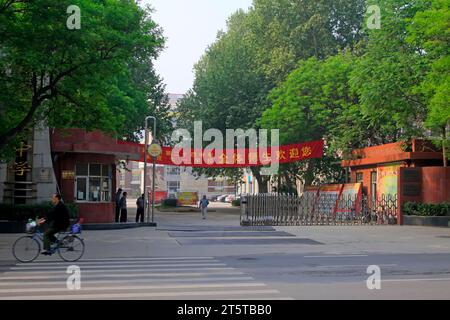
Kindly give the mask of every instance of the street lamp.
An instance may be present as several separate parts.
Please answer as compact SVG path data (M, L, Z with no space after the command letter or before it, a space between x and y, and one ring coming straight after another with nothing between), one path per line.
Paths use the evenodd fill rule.
M148 145L148 121L149 119L153 119L153 125L152 140L154 140L156 136L156 118L152 116L147 116L145 119L145 139L144 162L144 193L146 199L147 195L147 191L146 187L147 187L146 183L147 175L147 161L148 149L147 151ZM155 177L155 157L153 157L153 168L152 191L152 223L153 221L154 199ZM144 210L147 214L147 222L149 222L148 209L147 202L145 198L144 200Z

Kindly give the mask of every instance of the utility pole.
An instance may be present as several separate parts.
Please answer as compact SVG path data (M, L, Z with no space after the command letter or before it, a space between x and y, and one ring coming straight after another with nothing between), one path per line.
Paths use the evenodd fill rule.
M152 137L152 141L155 139L156 135L156 118L152 116L147 116L145 119L145 139L144 162L144 198L145 196L144 203L144 212L146 212L147 217L146 221L149 222L149 218L147 201L148 197L147 188L147 167L148 145L148 120L150 119L154 119ZM153 221L153 217L154 195L154 187L155 165L155 157L153 157L153 177L152 184L153 182L152 205L152 223Z

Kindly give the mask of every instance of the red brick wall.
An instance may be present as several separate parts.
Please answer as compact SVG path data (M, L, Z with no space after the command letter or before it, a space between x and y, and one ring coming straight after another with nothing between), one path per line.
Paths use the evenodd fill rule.
M422 167L422 201L425 203L433 203L450 202L450 167Z
M371 166L373 167L362 167L355 169L352 170L351 175L351 182L353 183L357 182L356 177L357 173L363 173L363 181L362 179L363 187L363 194L368 195L372 194L371 193L370 186L370 179L371 173L372 171L376 171L376 166Z
M100 154L111 154L113 155L120 154L123 159L127 158L139 160L141 157L141 150L134 144L126 144L100 131L87 132L87 131L80 129L50 129L51 148L53 152L75 152L81 154L97 153Z
M111 223L115 221L115 204L111 202L112 203L79 203L78 205L79 207L80 217L84 218L84 223Z
M403 152L402 148L401 147L401 143L396 142L398 143L393 143L385 144L377 146L369 147L362 149L355 150L352 152L353 154L363 158L373 158L387 155L388 154L395 154Z
M445 168L443 167L420 167L418 168L408 169L417 171L419 175L419 182L412 182L404 181L404 171L401 172L400 180L402 185L399 191L400 197L399 202L402 204L406 202L440 203L445 202L450 202L450 167ZM404 185L411 185L420 188L420 193L416 196L404 196Z
M419 176L418 181L406 181L404 171L402 169L399 179L399 188L398 192L399 196L398 202L399 204L399 208L402 208L404 203L408 202L427 203L435 203L450 202L450 167L421 167L417 168L409 168L408 170L415 170ZM404 195L407 186L419 188L419 192L417 196Z
M383 168L381 167L392 165L388 163L384 165L382 164L375 166L370 166L355 168L352 170L351 177L351 181L352 183L357 182L356 177L357 173L363 173L363 181L362 179L363 187L363 194L367 195L371 197L373 191L371 189L371 173L373 172L377 172L377 168ZM401 164L401 166L406 166L406 164Z
M115 170L116 172L115 159L115 155L90 154L64 153L66 154L58 154L57 160L55 164L55 171L57 180L61 190L64 200L69 203L74 202L74 196L75 182L73 179L67 180L61 178L61 171L75 171L75 165L78 163L94 163L99 164L112 165L112 186L111 197L112 201L107 203L100 203L90 202L86 203L82 202L78 203L80 217L84 218L86 223L105 223L114 222L115 217L114 204L114 198L116 187Z

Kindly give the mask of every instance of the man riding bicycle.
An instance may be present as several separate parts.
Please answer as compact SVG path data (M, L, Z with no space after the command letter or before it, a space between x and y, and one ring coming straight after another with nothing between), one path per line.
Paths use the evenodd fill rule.
M44 233L44 241L43 239L44 246L44 250L40 253L46 255L51 255L52 253L50 250L51 244L55 242L56 240L55 234L59 232L67 230L70 224L70 218L68 209L65 205L61 200L61 194L54 194L52 198L52 203L54 207L46 216L38 221L39 225L46 223L48 224L48 228Z

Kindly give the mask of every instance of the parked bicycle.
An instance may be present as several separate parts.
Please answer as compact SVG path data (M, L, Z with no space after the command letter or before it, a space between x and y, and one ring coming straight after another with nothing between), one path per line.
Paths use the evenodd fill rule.
M81 220L78 223L74 224L68 232L61 232L57 234L55 243L51 245L50 252L52 254L57 253L64 261L71 262L77 261L83 256L85 247L83 239L81 237ZM43 233L39 229L36 222L31 221L26 225L26 230L30 235L23 236L17 239L13 245L12 252L14 256L18 261L26 263L34 261L38 257L41 252L41 248L43 245Z

